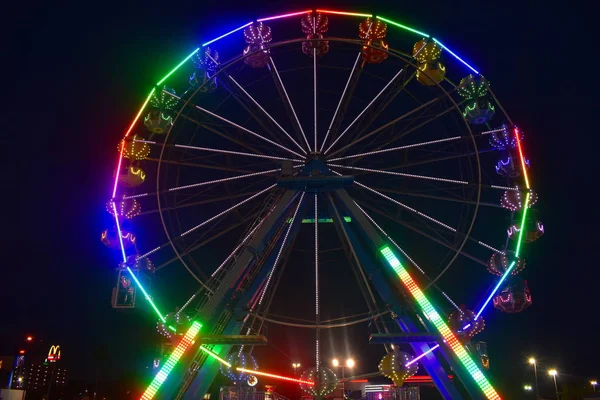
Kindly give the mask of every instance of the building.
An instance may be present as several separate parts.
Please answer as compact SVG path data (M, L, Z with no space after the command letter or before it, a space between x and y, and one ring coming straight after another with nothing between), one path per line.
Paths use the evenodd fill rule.
M61 365L60 358L60 346L51 346L49 352L44 356L37 356L35 355L26 357L22 355L18 357L12 375L11 388L25 390L29 392L42 392L46 393L51 387L53 389L57 388L61 389L65 387L67 383L67 370Z

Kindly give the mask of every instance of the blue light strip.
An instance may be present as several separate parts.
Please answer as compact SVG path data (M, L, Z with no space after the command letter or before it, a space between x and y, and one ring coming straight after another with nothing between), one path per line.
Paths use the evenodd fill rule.
M452 55L458 60L461 62L471 70L477 74L478 75L480 75L480 73L466 62L456 54L453 52L439 41L435 38L432 39L444 49Z
M477 320L485 308L489 303L496 293L499 288L508 276L516 264L516 260L512 261L509 267L499 281L492 291L489 296L476 315L474 320Z
M246 24L233 30L218 37L210 41L203 44L202 43L202 47L205 47L223 38L240 30L252 24L254 22L250 22Z

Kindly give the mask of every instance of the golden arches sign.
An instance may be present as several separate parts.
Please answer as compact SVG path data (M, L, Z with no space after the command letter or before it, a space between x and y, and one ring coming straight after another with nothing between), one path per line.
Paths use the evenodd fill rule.
M47 358L49 362L55 362L59 360L61 356L60 346L58 345L52 345L49 350Z

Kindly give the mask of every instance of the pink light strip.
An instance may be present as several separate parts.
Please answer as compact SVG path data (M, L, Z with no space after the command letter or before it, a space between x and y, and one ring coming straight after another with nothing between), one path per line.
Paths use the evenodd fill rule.
M258 18L257 22L260 22L272 20L285 18L299 15L311 13L312 11L313 10L308 10L306 11L297 12L291 13L278 15L270 17L259 19Z

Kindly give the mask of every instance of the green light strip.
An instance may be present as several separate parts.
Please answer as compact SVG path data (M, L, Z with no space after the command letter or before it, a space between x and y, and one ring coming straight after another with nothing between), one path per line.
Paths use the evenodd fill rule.
M393 21L379 16L375 17L385 22L401 28L425 37L429 37L431 36L427 34L399 23Z
M194 321L191 326L161 369L155 377L149 386L141 397L141 400L151 400L156 394L176 364L187 349L192 345L202 326L199 322Z
M203 346L201 346L200 349L201 350L209 355L224 365L228 367L231 367L231 364L224 359L222 358L214 352Z
M160 85L168 78L186 62L195 54L201 49L197 48L175 67L165 76L157 83L157 86Z
M423 311L427 319L432 322L435 327L442 336L445 342L455 354L461 363L470 374L488 399L493 400L500 400L501 398L473 360L436 310L400 262L388 245L387 245L380 249L380 252L399 277Z
M523 234L525 230L526 215L527 215L529 204L530 196L530 192L527 192L526 197L524 204L523 213L521 224L521 229L519 233L519 236L515 252L515 257L518 257L520 253L523 239Z

